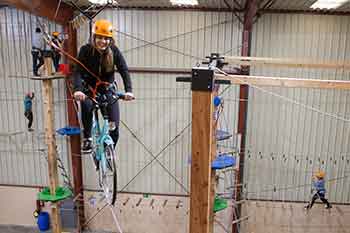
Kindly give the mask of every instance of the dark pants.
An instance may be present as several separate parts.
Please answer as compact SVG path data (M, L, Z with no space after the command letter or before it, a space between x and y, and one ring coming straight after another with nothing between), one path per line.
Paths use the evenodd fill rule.
M317 199L320 198L320 199L323 203L327 205L327 207L330 207L330 203L328 201L325 197L325 194L324 193L320 193L318 192L314 194L312 198L311 203L309 203L307 207L310 208L312 207Z
M52 53L52 57L54 65L56 72L58 72L59 66L59 62L61 57L60 53L53 51Z
M27 119L29 120L28 125L28 129L30 129L32 125L33 121L33 112L31 111L26 111L24 114Z
M91 137L92 124L93 116L93 104L91 100L90 99L86 99L83 101L81 101L82 119L82 121L84 129L84 138L88 138ZM114 130L109 132L109 133L112 138L114 142L114 147L117 143L119 138L119 122L120 116L118 100L111 105L109 105L107 110L108 114L109 121L115 123L115 128Z
M36 76L38 76L38 71L40 67L44 64L44 60L42 54L41 55L39 51L32 51L31 54L32 52L33 62L33 74Z

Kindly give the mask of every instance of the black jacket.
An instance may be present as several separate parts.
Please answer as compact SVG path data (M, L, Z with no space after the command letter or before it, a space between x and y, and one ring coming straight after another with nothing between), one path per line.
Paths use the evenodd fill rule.
M102 69L100 69L101 65L102 57L100 53L90 44L86 44L80 48L78 59L81 62L92 72L96 75L103 81L111 83L115 82L114 81L114 70L110 72L107 72ZM125 60L120 51L116 46L112 45L111 48L113 53L113 57L114 63L123 80L125 92L132 92L132 86L127 64L126 64ZM90 74L80 65L76 64L73 75L74 81L74 91L84 91L87 85L94 88L97 81L95 77Z

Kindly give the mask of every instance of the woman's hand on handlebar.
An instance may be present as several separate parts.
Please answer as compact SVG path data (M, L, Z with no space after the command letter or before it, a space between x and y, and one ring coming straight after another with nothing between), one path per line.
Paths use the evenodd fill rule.
M87 96L82 92L80 91L75 91L73 95L75 100L80 101L81 101L85 100Z
M127 91L124 95L124 96L123 100L128 101L134 100L135 98L133 94L134 93L128 92Z

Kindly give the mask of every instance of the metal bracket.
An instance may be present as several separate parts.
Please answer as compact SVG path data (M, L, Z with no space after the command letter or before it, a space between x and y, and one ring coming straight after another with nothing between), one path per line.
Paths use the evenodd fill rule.
M187 82L191 83L192 81L192 77L188 76L190 77L176 77L176 82ZM231 81L227 80L214 80L215 84L223 84L230 85L231 83Z
M214 70L208 67L197 67L192 69L192 83L191 87L192 91L213 91L214 87Z

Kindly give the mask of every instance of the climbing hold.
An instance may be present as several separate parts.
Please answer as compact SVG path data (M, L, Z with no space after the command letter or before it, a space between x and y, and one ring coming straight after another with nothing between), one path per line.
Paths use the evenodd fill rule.
M58 133L61 135L65 135L69 136L74 135L80 135L80 128L78 127L74 127L66 126L68 127L61 128L56 131Z

